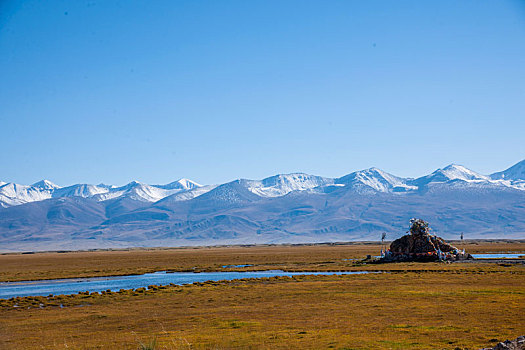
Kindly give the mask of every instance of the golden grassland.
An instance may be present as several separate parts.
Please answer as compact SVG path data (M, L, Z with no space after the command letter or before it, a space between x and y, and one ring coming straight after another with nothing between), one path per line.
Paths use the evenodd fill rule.
M66 303L66 307L16 308L3 307L0 312L0 349L82 349L87 348L110 349L136 349L140 342L146 343L156 337L159 349L290 349L449 349L462 348L477 349L496 341L516 337L524 332L525 296L524 268L512 265L505 272L473 271L416 272L334 276L312 276L241 281L222 283L201 283L185 286L172 286L150 290L140 290L100 295L76 295L53 301Z
M255 266L245 268L227 269L228 271L257 270L274 269L278 268L293 271L317 270L324 271L375 269L400 269L399 265L365 266L356 266L355 262L342 259L362 258L368 255L378 255L382 245L376 243L360 244L320 245L229 247L149 249L83 252L21 254L0 254L0 281L11 281L100 276L140 274L158 271L220 271L224 265L252 264ZM505 241L483 242L470 241L463 244L456 244L460 249L464 248L471 253L525 251L525 241ZM414 269L427 269L430 265L412 264Z
M343 259L378 253L378 245L321 246L296 246L212 248L17 255L0 255L0 269L4 280L22 276L61 277L77 274L144 272L157 270L212 269L223 265L252 263L260 267L332 270L375 269L390 272L364 275L282 277L219 282L195 283L191 285L144 288L128 291L0 300L0 349L137 349L140 344L156 340L158 349L462 349L478 349L506 339L525 334L525 266L521 263L415 263L364 265ZM525 251L523 243L485 243L467 248L468 252L506 251ZM34 268L35 272L25 274L23 268Z

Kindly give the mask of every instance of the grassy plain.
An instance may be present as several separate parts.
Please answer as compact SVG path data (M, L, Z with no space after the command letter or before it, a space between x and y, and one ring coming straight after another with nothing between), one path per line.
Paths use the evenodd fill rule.
M390 265L356 267L353 261L344 259L363 258L367 255L378 255L382 246L376 243L354 243L356 244L296 245L229 247L184 248L158 249L142 249L84 252L20 254L0 254L0 281L12 281L101 276L137 274L166 270L177 271L214 271L225 270L222 266L227 265L252 264L252 267L231 269L226 270L263 270L279 268L294 271L314 270L325 271L375 269L406 269L406 266ZM468 241L462 244L454 243L460 249L465 248L467 252L473 253L525 251L525 240L521 241ZM412 264L414 269L427 269L430 265Z
M343 259L378 253L378 245L354 245L334 246L315 246L296 246L211 248L16 255L0 255L0 267L3 280L31 276L46 278L100 274L114 274L160 270L219 269L221 265L242 264L255 264L255 268L272 268L344 270L363 269L390 270L390 273L337 276L297 276L293 278L278 278L202 283L184 286L172 286L115 293L29 298L0 302L0 349L137 349L140 344L156 340L159 349L476 349L525 334L525 266L521 264L473 263L442 264L438 263L415 264L361 265ZM471 244L468 252L525 251L524 242L500 243Z

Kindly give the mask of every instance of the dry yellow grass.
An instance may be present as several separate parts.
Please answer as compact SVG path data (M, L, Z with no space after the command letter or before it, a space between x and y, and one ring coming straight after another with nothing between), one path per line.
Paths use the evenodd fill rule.
M290 270L348 270L363 269L363 267L355 267L353 262L342 260L352 258L364 258L367 254L378 255L381 248L379 244L347 244L341 245L280 246L201 248L144 249L120 251L20 254L10 254L0 255L0 281L12 281L80 277L138 274L164 270L181 271L212 271L221 270L222 265L251 264L256 266L238 270L271 269L280 268ZM456 245L472 253L518 251L525 251L525 241L501 242L470 242ZM414 268L429 268L430 265L408 264ZM380 268L405 269L397 264L389 267L381 266ZM369 269L379 269L373 266Z
M283 268L295 270L386 270L390 273L337 276L310 276L237 281L225 283L201 283L185 286L173 286L105 294L26 298L0 302L0 349L137 349L139 345L157 339L158 349L448 349L462 348L478 349L500 340L525 334L525 266L521 264L473 263L417 263L362 265L341 259L362 257L368 254L377 254L378 245L353 245L331 246L302 246L250 247L150 250L73 253L55 253L0 256L0 274L4 280L102 275L145 272L158 270L219 269L222 265L255 263L255 268ZM471 252L502 251L524 251L524 243L485 243L466 248Z
M140 341L145 342L157 337L159 349L288 349L292 348L315 349L444 349L465 348L476 349L489 344L491 339L501 340L523 334L525 330L522 316L525 312L525 279L523 266L512 266L505 272L472 271L418 272L337 276L315 276L248 281L220 284L216 283L164 288L154 291L115 293L107 295L69 297L71 306L64 308L52 307L25 309L2 308L0 312L0 347L8 349L85 349L136 349Z

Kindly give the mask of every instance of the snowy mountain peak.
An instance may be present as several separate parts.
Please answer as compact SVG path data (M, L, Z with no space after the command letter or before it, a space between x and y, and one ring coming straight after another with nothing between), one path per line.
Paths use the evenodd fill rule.
M31 186L20 185L15 183L6 183L0 187L0 207L5 207L23 204L30 202L44 200L50 198L52 193L54 189L52 188L49 189L44 186L47 184L41 184L37 183ZM41 188L36 186L43 186Z
M253 193L263 197L275 197L285 195L293 191L302 191L333 183L333 179L324 178L319 176L310 175L302 173L293 173L289 174L280 174L269 177L262 180L246 180L242 181L246 184L247 189Z
M471 170L461 165L455 164L451 164L446 167L438 170L445 174L452 179L464 179L468 180L475 179L486 179L487 177Z
M412 188L406 184L406 180L388 173L380 169L374 167L352 173L335 180L337 184L342 184L356 188L368 188L380 192L403 192Z
M490 175L491 178L497 180L497 179L510 180L524 180L525 182L525 159L516 164L501 172L497 172L493 174Z
M400 180L402 178L397 177L378 168L374 167L371 168L356 172L356 175L360 177L380 177L388 181L389 182L396 182Z
M416 179L398 177L374 167L356 172L334 179L301 173L279 174L259 180L240 180L221 185L203 186L193 181L183 178L165 185L149 185L134 180L123 186L79 184L63 187L58 186L47 180L40 181L30 186L11 183L0 182L0 207L7 207L54 198L64 198L71 197L90 198L96 201L105 201L115 199L127 199L145 202L157 202L163 199L173 203L181 201L191 200L215 189L213 194L221 198L236 198L233 193L238 193L243 198L252 200L252 195L267 198L284 196L292 192L306 191L308 193L331 193L332 191L362 193L393 193L398 192L423 193L428 190L437 191L448 188L461 189L465 188L476 189L504 189L525 191L525 159L506 170L486 176L473 171L461 165L453 164L437 170L430 174Z
M174 189L185 190L189 190L200 187L204 187L203 186L191 180L184 178L182 178L178 180L165 185L160 186L156 186L158 187L166 189Z
M61 188L54 191L52 197L78 197L87 198L92 197L99 194L107 193L110 189L106 186L101 185L79 184Z
M202 187L202 185L195 182L191 180L184 178L182 178L176 181L177 182L182 185L184 189L189 190L187 189L192 189L198 187Z
M43 190L52 190L56 189L61 188L61 187L55 184L48 180L44 179L44 180L39 181L31 185L31 187L37 188Z
M201 188L202 186L188 179L182 179L165 186L158 186L145 184L137 181L132 181L125 185L119 187L106 185L77 184L65 187L61 187L54 184L48 180L43 180L29 186L12 183L2 183L0 186L0 207L6 207L44 200L51 198L67 198L72 197L91 198L97 201L103 201L120 198L127 198L133 200L145 202L156 202L166 197L174 194L187 192L193 189ZM196 192L183 198L191 199L197 195ZM201 194L214 187L208 187L202 191L197 194Z
M304 189L304 187L311 188L311 186L317 186L323 182L327 180L319 176L316 176L303 173L291 173L289 174L280 174L269 177L262 180L262 183L267 186L272 186L276 185L285 186L289 186L294 187L300 189Z
M461 165L452 164L442 168L438 169L429 175L418 178L412 182L418 186L424 186L431 183L440 183L447 182L453 180L460 180L468 182L475 181L486 181L490 180L488 176L482 175L467 168Z

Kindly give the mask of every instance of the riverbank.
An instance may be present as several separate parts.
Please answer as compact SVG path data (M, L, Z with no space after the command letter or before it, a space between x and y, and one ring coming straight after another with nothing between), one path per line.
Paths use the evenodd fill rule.
M189 249L169 249L0 255L0 275L3 280L30 280L71 277L125 275L165 271L250 271L279 269L290 271L385 271L389 273L330 276L283 276L229 281L199 282L182 286L174 285L109 292L18 298L0 301L0 348L24 349L37 347L59 349L109 348L134 349L156 339L158 349L302 348L307 349L417 349L426 348L449 349L479 349L495 342L517 337L523 330L521 318L508 316L525 314L525 266L522 260L481 260L465 263L413 263L365 264L361 261L367 255L376 256L382 245L368 244L284 246L224 247ZM525 252L525 242L502 242L469 242L460 248L473 253Z
M0 282L86 277L118 276L151 273L158 271L189 272L237 271L256 271L278 269L289 271L346 271L369 270L438 270L443 269L443 264L384 264L380 267L360 264L358 260L370 255L378 255L382 246L376 242L356 242L347 244L334 244L216 247L145 249L136 249L109 251L71 252L59 253L55 252L26 254L0 254ZM525 241L493 240L491 241L466 241L462 244L455 242L458 247L470 253L490 253L525 252ZM462 269L460 265L446 266L447 269ZM226 267L224 266L251 265L242 267Z
M493 270L493 264L469 265L461 271L422 271L332 276L299 276L202 283L112 293L60 296L46 301L47 305L41 307L39 298L25 299L24 307L12 308L7 306L0 308L0 348L17 349L36 348L71 349L102 348L137 349L140 343L148 343L156 339L158 349L213 349L252 348L285 349L290 348L315 349L457 349L477 349L517 336L524 330L521 318L508 316L524 314L525 269L519 265Z

